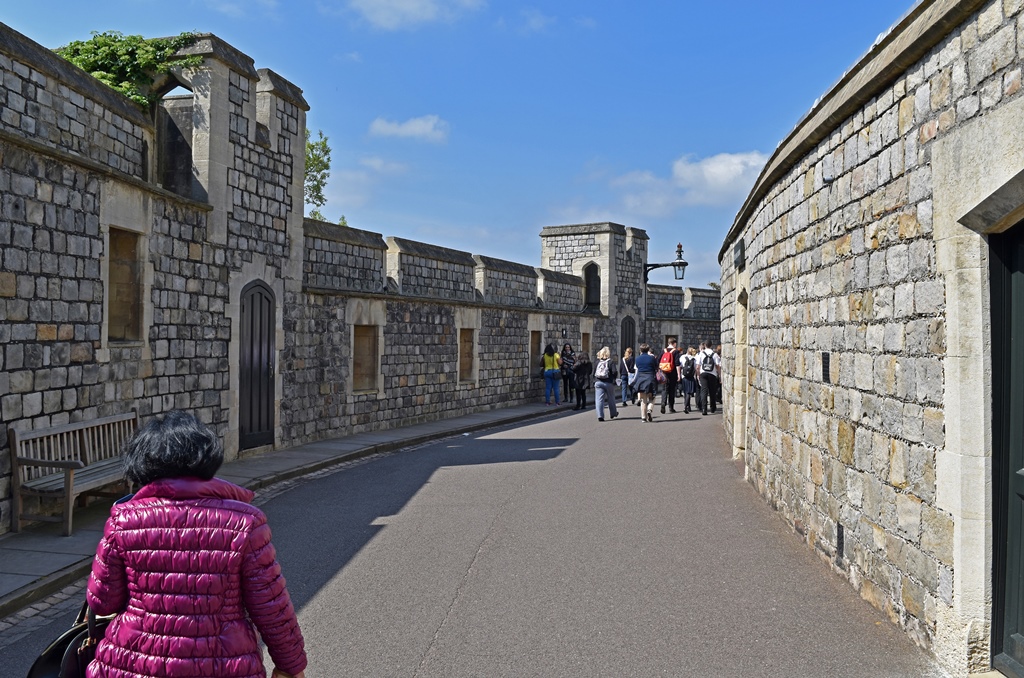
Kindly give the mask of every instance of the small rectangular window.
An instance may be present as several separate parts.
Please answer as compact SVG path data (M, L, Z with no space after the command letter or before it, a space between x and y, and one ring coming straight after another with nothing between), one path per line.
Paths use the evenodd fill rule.
M459 381L465 382L474 380L474 360L475 354L474 329L468 329L464 328L459 330Z
M142 341L142 300L141 267L138 254L139 235L132 232L111 228L109 234L108 285L107 289L108 331L108 340L115 342Z
M377 382L379 373L378 364L379 360L378 327L371 325L354 325L353 330L353 374L352 383L353 391L373 391L379 387Z

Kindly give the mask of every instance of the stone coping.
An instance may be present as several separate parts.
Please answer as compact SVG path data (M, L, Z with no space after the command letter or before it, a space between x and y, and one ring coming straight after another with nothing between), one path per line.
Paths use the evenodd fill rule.
M554 226L543 227L540 237L572 235L580 235L602 233L614 233L622 235L626 235L627 227L623 225L612 222L600 222L596 223ZM633 228L634 237L646 236L646 232Z
M253 59L243 53L215 35L207 33L198 35L196 42L189 46L182 49L177 53L184 55L196 55L214 59L220 61L233 70L252 81L259 81L259 76L255 68Z
M152 130L153 124L146 112L133 102L50 50L0 22L0 51L40 72L115 113L141 127Z
M575 275L542 268L536 268L535 270L538 276L546 281L559 283L581 287L585 287L585 282L583 278Z
M984 4L984 0L921 0L869 49L867 53L819 100L775 150L738 213L725 239L718 258L720 264L727 252L770 189L818 145L879 93L886 89Z
M367 247L372 249L387 250L388 247L381 234L352 228L350 227L317 220L306 217L303 222L304 236L318 238L335 242Z
M304 111L308 111L310 107L304 98L301 89L272 70L264 68L258 70L259 80L257 87L257 93L271 92L295 105Z
M535 278L539 277L537 271L534 267L514 262L494 258L482 255L472 255L478 266L490 270L502 272L525 277Z
M465 265L476 268L477 263L471 253L395 237L387 237L387 245L389 250L394 250L402 254L408 254L434 260Z

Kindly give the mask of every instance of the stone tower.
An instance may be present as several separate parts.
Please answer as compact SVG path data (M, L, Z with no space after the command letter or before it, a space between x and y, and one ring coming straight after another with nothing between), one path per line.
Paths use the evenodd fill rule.
M643 273L647 258L648 236L644 230L609 222L545 227L540 234L542 243L541 268L583 277L586 287L584 302L586 311L595 314L594 333L595 346L608 346L620 354L627 345L636 346L637 328L643 320L644 304Z

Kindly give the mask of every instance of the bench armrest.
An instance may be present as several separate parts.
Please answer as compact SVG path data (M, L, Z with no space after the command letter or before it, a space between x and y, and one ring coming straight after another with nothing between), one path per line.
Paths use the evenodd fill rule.
M52 460L54 461L20 457L15 457L19 466L26 466L43 467L65 469L78 469L85 468L85 463L78 460L62 461Z

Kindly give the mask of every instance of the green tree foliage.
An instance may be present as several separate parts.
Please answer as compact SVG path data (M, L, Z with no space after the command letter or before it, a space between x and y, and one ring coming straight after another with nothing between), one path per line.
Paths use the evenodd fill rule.
M318 129L318 140L311 140L311 135L308 128L305 133L306 147L306 162L304 182L304 201L306 205L312 205L309 216L322 221L326 220L319 209L327 202L324 193L330 172L331 152L327 137Z
M197 33L185 32L175 37L147 39L139 35L124 35L118 31L93 32L91 39L84 41L74 41L55 50L57 54L90 74L105 84L128 97L144 108L149 108L160 96L151 89L157 77L170 72L174 68L196 66L203 62L200 56L174 57L178 51L194 43L198 37Z

